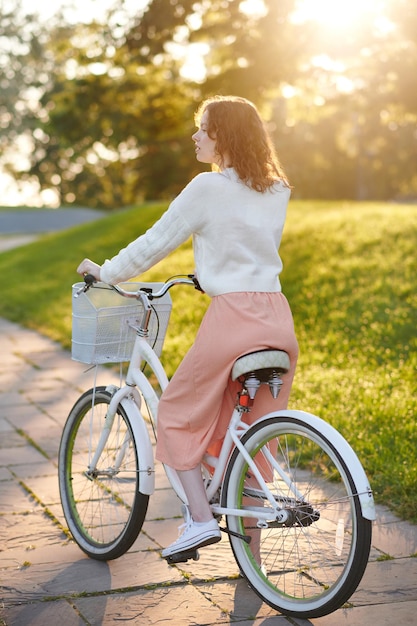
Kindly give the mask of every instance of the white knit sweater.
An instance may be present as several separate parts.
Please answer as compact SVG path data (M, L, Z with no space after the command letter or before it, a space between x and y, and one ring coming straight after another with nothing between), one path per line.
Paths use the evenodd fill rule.
M195 266L201 287L210 297L232 292L279 292L281 288L279 278L283 266L277 250L280 245L290 190L280 182L264 193L254 191L242 182L231 167L220 173L210 172L197 175L174 200L160 219L144 234L131 243L110 260L106 260L101 269L101 280L112 285L138 276L170 253L192 235Z

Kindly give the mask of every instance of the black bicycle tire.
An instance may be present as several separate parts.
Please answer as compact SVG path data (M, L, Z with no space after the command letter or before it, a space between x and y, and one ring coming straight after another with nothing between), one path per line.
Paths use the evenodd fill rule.
M313 434L315 439L322 441L325 448L331 449L343 469L352 493L356 523L356 541L348 572L342 585L334 594L323 594L323 601L318 600L309 602L300 601L298 607L296 600L291 601L279 594L274 602L269 595L265 593L266 583L260 576L254 585L254 569L250 570L249 584L253 589L264 601L275 609L286 615L308 619L326 615L340 608L352 595L361 581L367 565L371 546L372 522L362 516L359 498L355 493L353 478L349 469L339 452L331 442L313 427L296 418L287 416L273 416L268 419L254 425L242 436L242 443L250 449L252 441L263 440L261 429L269 428L274 424L279 424L281 428L288 423L292 428L296 427L303 431ZM241 497L235 497L230 501L230 482L238 462L241 466L243 472L247 464L242 462L243 457L236 447L232 455L225 475L223 493L222 506L236 507ZM247 561L241 558L243 545L242 540L230 534L229 539L233 553L241 571L247 578ZM234 532L239 531L236 521L237 517L227 516L226 520L228 528Z
M83 419L92 405L93 397L95 404L109 404L112 395L103 385L85 392L76 402L70 412L63 430L59 449L58 462L59 488L62 507L69 530L73 538L82 551L95 560L106 561L118 558L127 552L136 540L142 527L147 511L149 496L140 492L140 478L138 458L138 452L135 445L134 450L136 470L136 487L130 513L124 527L114 540L106 542L96 541L87 531L80 518L74 498L72 486L71 464L74 442ZM134 444L134 442L129 416L120 404L117 412L124 421Z

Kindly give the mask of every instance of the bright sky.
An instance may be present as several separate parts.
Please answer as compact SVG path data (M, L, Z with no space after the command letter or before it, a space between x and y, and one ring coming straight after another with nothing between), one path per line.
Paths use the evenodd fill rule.
M300 6L299 14L302 19L311 19L324 24L336 27L342 27L345 29L351 27L353 22L367 14L380 12L381 6L385 3L380 0L347 0L340 2L333 0L303 0Z
M88 23L101 14L114 4L114 0L56 0L52 2L47 2L44 0L21 0L23 7L27 7L28 13L36 12L47 20L49 18L56 13L60 7L64 8L66 17L69 23L82 22ZM128 10L133 13L142 11L144 7L148 4L148 0L125 0L125 4Z

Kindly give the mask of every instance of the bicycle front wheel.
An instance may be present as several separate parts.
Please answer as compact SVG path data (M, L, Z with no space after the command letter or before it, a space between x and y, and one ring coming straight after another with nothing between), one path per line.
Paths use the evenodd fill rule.
M91 557L98 560L110 560L120 557L132 546L139 533L146 515L149 496L140 492L140 477L137 451L128 415L123 407L119 406L103 450L95 466L90 467L101 436L111 395L103 386L88 391L82 395L71 410L64 428L59 449L59 488L64 515L73 538L82 550Z
M242 454L236 449L233 454L225 478L226 507L254 513L255 517L228 515L227 520L228 529L241 536L229 535L231 546L240 569L254 590L267 604L285 614L305 618L324 616L339 608L348 600L359 584L367 565L371 542L371 522L362 516L359 500L349 468L333 444L314 428L296 418L273 416L253 426L242 438L245 448L254 460L276 502L284 512L284 518L279 520L265 496L263 488L252 474ZM271 518L260 519L269 506Z

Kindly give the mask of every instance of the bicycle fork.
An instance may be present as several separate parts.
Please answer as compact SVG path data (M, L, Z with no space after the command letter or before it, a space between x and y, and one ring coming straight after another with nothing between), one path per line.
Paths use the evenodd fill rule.
M152 447L143 417L140 411L141 400L138 391L134 388L124 387L120 389L114 386L106 388L112 395L106 414L103 428L101 432L99 441L86 473L86 477L94 477L100 475L116 475L129 448L130 436L128 432L121 443L112 468L97 471L97 466L110 435L117 412L118 406L122 406L128 417L130 425L138 459L140 478L140 492L149 495L153 495L155 482L154 471L154 463Z

